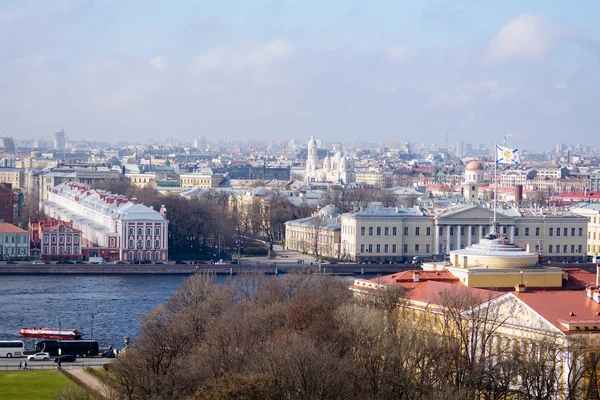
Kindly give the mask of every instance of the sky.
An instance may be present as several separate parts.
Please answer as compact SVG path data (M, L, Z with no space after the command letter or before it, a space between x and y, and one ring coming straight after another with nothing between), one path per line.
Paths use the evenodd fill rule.
M383 142L390 140L445 144L447 131L450 145L459 140L490 145L507 137L507 144L520 148L551 149L559 142L599 147L600 94L600 4L597 0L563 1L556 0L452 1L390 1L182 0L172 1L132 0L38 0L1 0L0 5L0 133L20 139L49 137L60 128L73 140L131 141L173 139L190 140L201 135L211 139L309 140L310 135L329 141L356 141Z

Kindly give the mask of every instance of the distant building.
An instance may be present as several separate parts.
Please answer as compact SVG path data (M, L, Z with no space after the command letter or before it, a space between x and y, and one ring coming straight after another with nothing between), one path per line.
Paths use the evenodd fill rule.
M64 130L63 130L56 132L54 135L54 150L61 151L65 150L65 135Z
M287 249L327 258L345 258L341 244L341 225L339 217L341 210L332 205L324 206L318 213L310 217L289 221L285 223L286 229L286 233L285 237Z
M91 167L83 168L74 168L68 167L64 168L56 168L49 172L42 174L39 178L39 198L41 202L48 198L48 192L53 188L58 185L66 182L77 183L85 185L96 186L101 183L112 180L119 180L121 176L120 171L100 170Z
M17 222L20 212L20 207L21 205L19 200L21 195L14 192L10 183L0 183L0 222L13 224Z
M196 171L192 173L180 174L181 187L218 188L221 183L224 179L224 175L220 173L214 173L212 169L208 168L203 168Z
M29 221L29 230L31 245L31 258L51 261L78 260L82 260L82 231L77 229L73 228L71 222L62 221L51 218L46 218L42 220L33 219Z
M19 168L0 167L0 183L9 183L12 185L12 189L19 190L23 188L24 184L24 170Z
M4 260L28 260L30 253L29 233L28 232L9 223L0 223L0 258Z
M47 216L64 221L70 221L74 229L82 230L82 241L84 257L95 256L101 256L112 260L135 261L166 261L168 254L168 222L166 218L166 209L161 208L160 212L141 204L137 204L136 199L129 200L123 196L113 194L105 191L95 190L88 186L75 183L63 183L51 189L48 193L48 199L42 203L43 210Z
M318 158L318 144L312 135L308 143L308 152L305 171L305 180L308 182L322 182L345 183L354 182L355 178L354 169L354 161L346 158L343 154L341 150L336 151L332 158L328 153L321 163Z

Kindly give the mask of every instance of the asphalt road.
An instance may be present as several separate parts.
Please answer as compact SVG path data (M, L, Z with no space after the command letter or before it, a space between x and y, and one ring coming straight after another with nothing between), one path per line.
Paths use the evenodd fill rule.
M98 357L92 358L79 358L74 362L62 362L60 367L67 368L101 367L105 363L113 361L115 359L110 359ZM5 370L19 370L19 362L24 362L27 358L2 358L0 361L0 371ZM49 361L27 361L28 369L33 370L40 370L57 369L58 364L51 360Z

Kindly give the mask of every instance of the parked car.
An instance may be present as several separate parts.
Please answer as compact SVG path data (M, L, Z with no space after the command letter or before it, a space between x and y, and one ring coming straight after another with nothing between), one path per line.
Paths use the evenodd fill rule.
M13 261L7 261L6 264L11 264L12 265L13 264L17 264L17 262Z
M183 264L188 264L184 261L180 260L176 260L175 263L176 264L180 265Z
M238 259L232 259L230 263L231 264L232 264L236 265L240 263Z
M43 265L47 263L41 260L34 260L32 264L35 265Z
M86 262L81 260L77 260L76 262L75 260L75 264L87 264Z
M32 355L28 356L28 360L31 361L47 361L51 358L50 357L49 353L45 352L40 352Z
M105 358L115 358L116 354L115 354L114 350L110 349L105 351L104 351L101 356Z
M331 260L327 263L332 264L337 264L337 262L333 260Z
M161 261L158 261L153 264L160 265L166 265L166 263Z
M126 262L122 261L114 261L113 265L114 264L115 265L120 265L127 264Z
M61 363L64 362L75 362L76 360L76 356L72 355L62 355L59 357L54 358L54 362L57 363L59 362L59 358Z

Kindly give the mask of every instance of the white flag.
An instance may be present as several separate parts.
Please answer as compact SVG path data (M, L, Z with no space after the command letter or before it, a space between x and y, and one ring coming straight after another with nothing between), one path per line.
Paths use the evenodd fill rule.
M497 145L496 144L496 163L505 164L516 164L520 162L520 159L518 149L513 149Z

